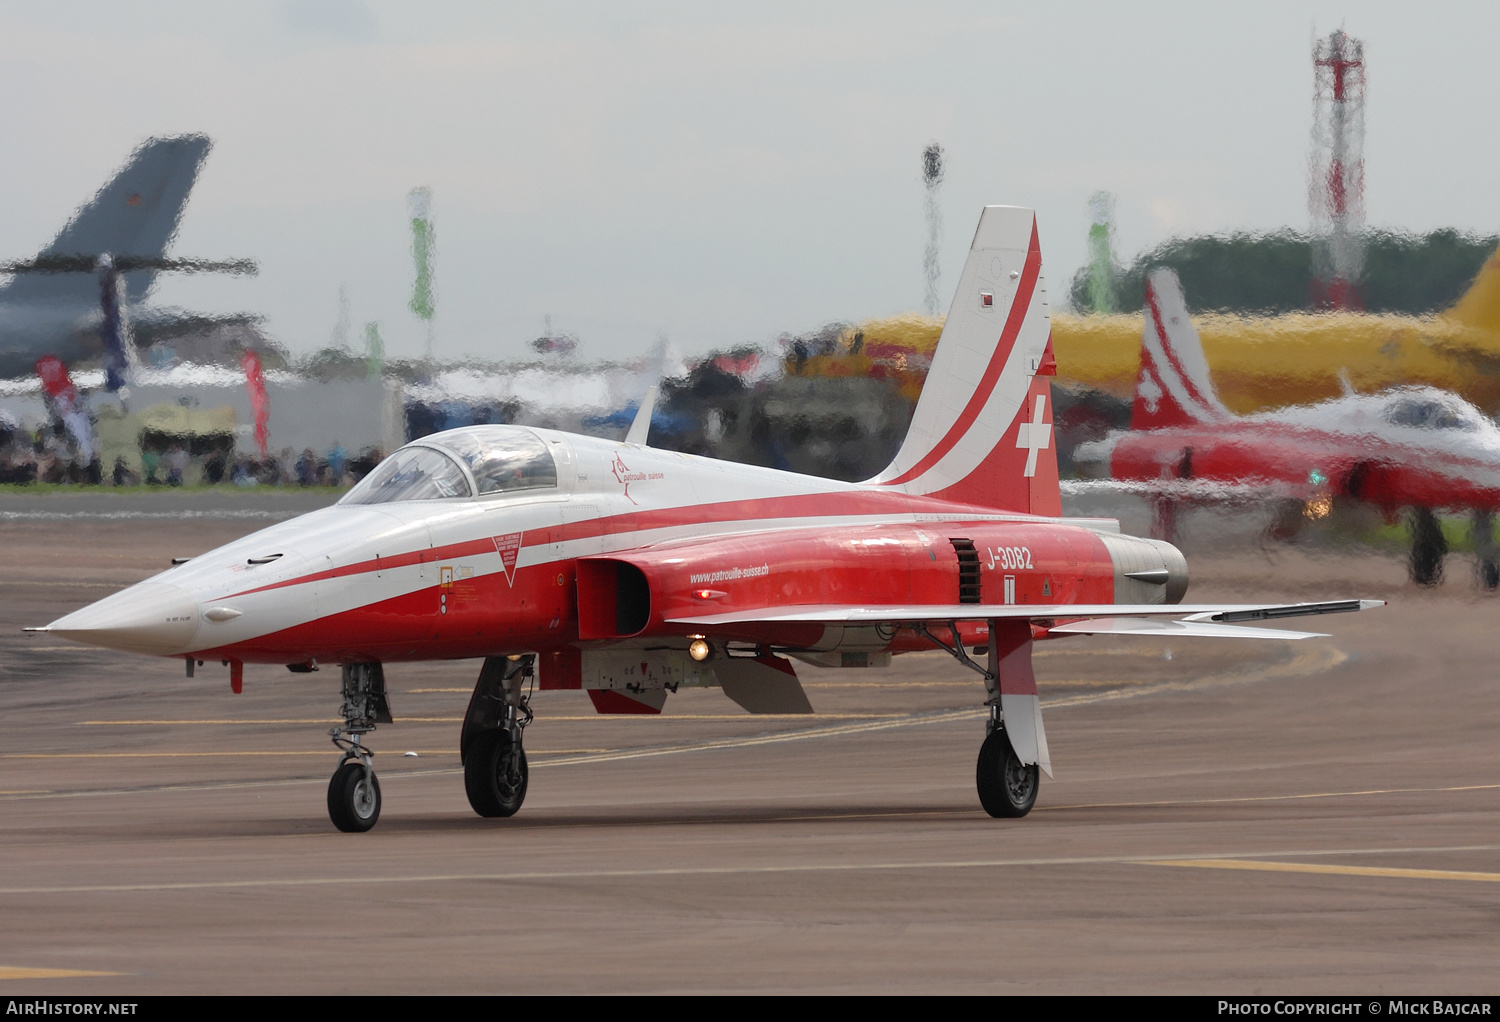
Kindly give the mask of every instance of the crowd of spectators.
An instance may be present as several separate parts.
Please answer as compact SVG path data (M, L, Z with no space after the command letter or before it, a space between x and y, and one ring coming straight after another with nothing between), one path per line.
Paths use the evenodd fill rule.
M25 484L39 482L62 484L97 485L103 483L103 472L97 455L87 460L82 458L67 436L50 429L40 428L31 432L0 421L0 484Z
M85 485L132 486L234 485L241 487L350 487L384 459L384 452L369 446L353 455L336 442L322 454L308 447L299 454L289 447L262 460L218 447L196 454L186 439L169 443L164 449L143 444L136 466L119 456L106 468L97 454L85 461L70 436L56 428L40 427L33 431L0 423L0 484L21 485L37 483Z

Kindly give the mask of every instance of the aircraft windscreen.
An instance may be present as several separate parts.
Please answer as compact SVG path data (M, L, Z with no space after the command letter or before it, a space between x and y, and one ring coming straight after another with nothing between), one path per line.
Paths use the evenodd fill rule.
M527 431L503 426L493 427L474 427L431 436L427 440L442 445L456 454L469 466L481 495L557 486L557 471L552 455L541 441Z
M462 470L451 458L438 451L423 447L410 447L398 451L382 462L341 500L339 504L376 504L400 501L439 499L470 495L470 488Z
M1480 423L1462 409L1438 400L1423 398L1407 398L1399 401L1392 405L1387 413L1387 420L1394 425L1428 429L1460 430L1473 431L1480 428Z

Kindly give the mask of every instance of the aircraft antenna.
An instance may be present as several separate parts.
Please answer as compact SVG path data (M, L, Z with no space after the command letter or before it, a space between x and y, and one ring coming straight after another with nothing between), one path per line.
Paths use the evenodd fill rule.
M1313 233L1313 304L1329 309L1358 309L1361 305L1358 289L1364 261L1364 167L1363 156L1366 65L1363 55L1363 42L1338 29L1313 43L1314 111L1309 170L1309 201Z

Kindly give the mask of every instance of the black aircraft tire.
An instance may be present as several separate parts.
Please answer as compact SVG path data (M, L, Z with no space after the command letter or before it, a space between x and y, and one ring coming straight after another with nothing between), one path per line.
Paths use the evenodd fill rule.
M976 771L976 783L981 804L989 815L996 818L1020 818L1028 814L1034 805L1039 789L1039 767L1035 764L1028 766L1022 765L1011 746L1003 729L997 729L989 734L980 750Z
M1485 557L1480 560L1478 565L1480 582L1484 590L1493 592L1500 587L1500 565L1495 558Z
M1409 564L1409 573L1413 582L1424 587L1434 587L1443 580L1443 559L1449 549L1437 516L1429 509L1424 507L1414 507L1411 512L1412 547Z
M529 770L524 749L520 750L518 780L509 784L502 775L509 757L510 745L509 734L502 729L480 733L473 741L464 762L465 789L471 806L479 816L487 818L511 817L520 809L525 797L529 781Z
M329 816L338 830L349 833L367 832L374 827L379 818L382 800L378 779L373 772L369 773L367 786L365 766L357 761L348 761L341 765L330 780L327 798Z

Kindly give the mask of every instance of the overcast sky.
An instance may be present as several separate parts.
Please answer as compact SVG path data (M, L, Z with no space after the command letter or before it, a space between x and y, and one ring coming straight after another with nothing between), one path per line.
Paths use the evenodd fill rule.
M147 136L203 131L215 140L174 249L183 256L257 258L258 279L165 278L155 300L207 312L260 312L273 338L299 352L328 344L346 283L355 327L379 320L392 355L419 354L425 332L406 308L412 277L405 195L415 185L431 186L438 237L438 353L519 358L550 313L556 328L579 334L585 358L632 357L664 334L687 354L920 307L923 294L921 148L936 139L950 155L942 196L945 305L983 203L1036 206L1047 273L1057 296L1084 259L1089 195L1102 188L1117 194L1118 250L1125 259L1173 234L1306 225L1313 38L1341 25L1365 42L1369 69L1366 159L1367 203L1371 225L1500 231L1492 67L1500 4L1167 3L529 4L293 0L277 3L0 3L0 258L35 253Z

